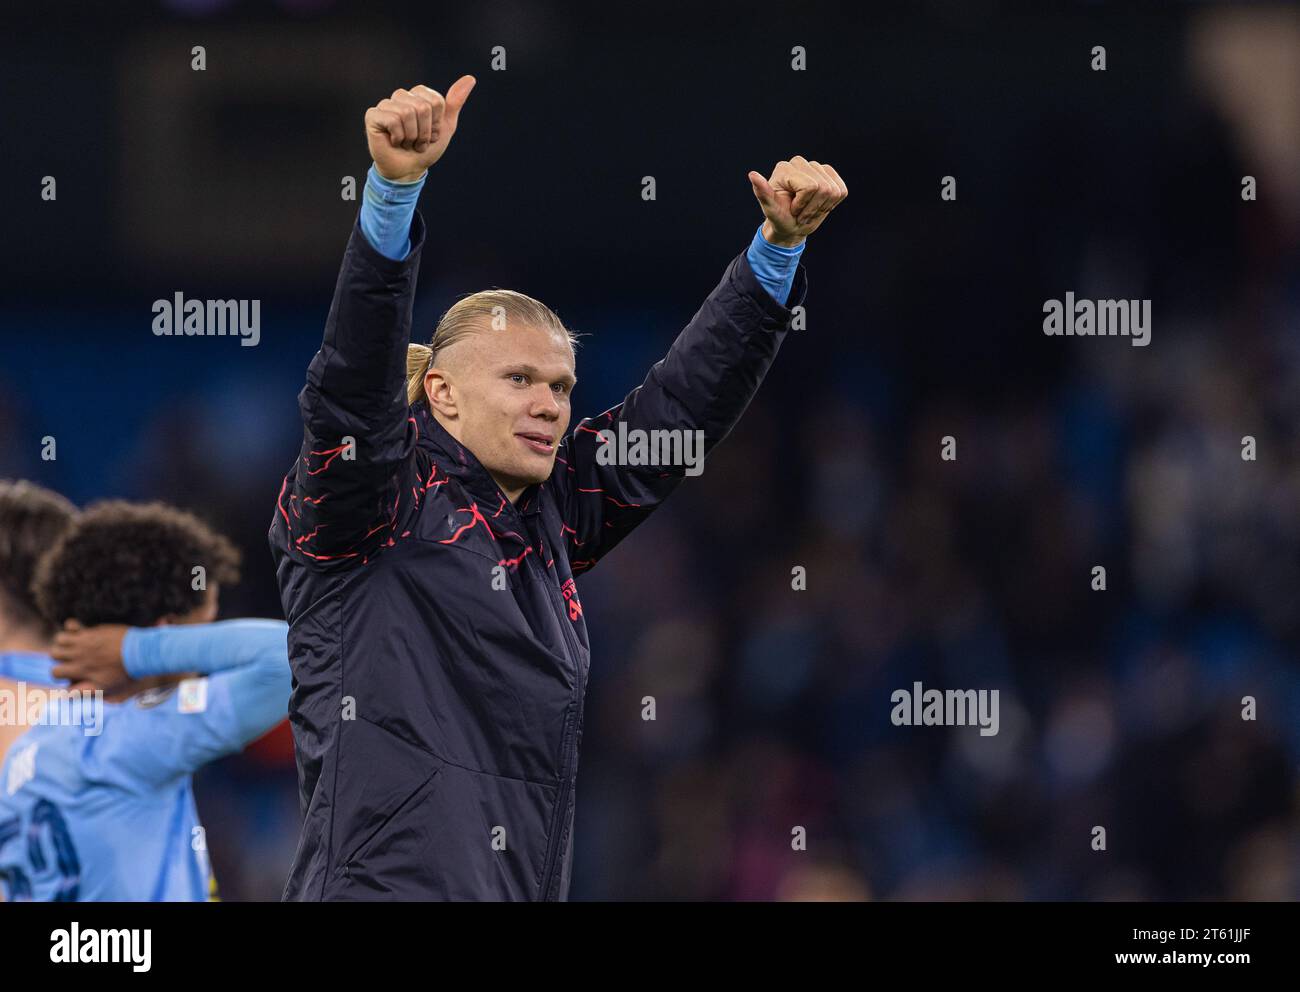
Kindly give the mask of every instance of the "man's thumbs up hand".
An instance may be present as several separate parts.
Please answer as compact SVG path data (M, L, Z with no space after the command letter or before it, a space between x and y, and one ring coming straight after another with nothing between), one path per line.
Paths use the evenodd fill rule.
M819 226L830 211L848 195L847 186L833 167L797 156L789 160L779 161L769 180L754 170L748 174L753 190L766 218L762 234L768 242L786 247L795 247Z
M410 90L400 89L365 112L365 122L369 151L379 174L390 181L411 182L419 179L427 169L441 158L457 128L459 114L476 82L474 76L464 75L454 83L445 96L424 85L417 85Z

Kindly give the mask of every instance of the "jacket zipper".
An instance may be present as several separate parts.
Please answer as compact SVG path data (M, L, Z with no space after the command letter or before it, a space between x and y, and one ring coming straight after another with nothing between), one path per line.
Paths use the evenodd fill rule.
M542 885L540 893L543 901L558 901L558 898L551 898L551 890L554 884L559 864L559 849L564 819L567 813L570 786L572 750L568 742L576 719L576 708L570 707L569 713L566 717L563 739L564 756L562 767L562 779L555 812L552 821L546 859L544 864Z
M581 659L581 647L574 634L567 616L567 605L559 594L551 589L549 577L542 573L537 563L530 566L546 589L553 606L558 608L557 616L566 641L569 645L575 665L575 690L562 732L562 746L561 781L556 810L552 822L540 893L543 901L559 901L549 896L558 873L560 840L563 832L563 823L567 814L573 762L576 758L576 725L581 707L584 690ZM528 533L520 518L519 532ZM524 556L530 560L533 556Z

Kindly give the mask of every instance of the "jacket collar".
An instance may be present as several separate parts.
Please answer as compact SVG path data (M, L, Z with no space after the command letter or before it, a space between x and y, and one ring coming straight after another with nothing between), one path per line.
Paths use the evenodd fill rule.
M410 406L410 414L414 418L418 432L418 443L432 453L439 472L458 480L486 515L490 516L499 510L506 498L500 487L472 452L451 435L433 416L426 403L418 402ZM524 490L514 507L523 516L532 516L540 510L540 484L533 484Z

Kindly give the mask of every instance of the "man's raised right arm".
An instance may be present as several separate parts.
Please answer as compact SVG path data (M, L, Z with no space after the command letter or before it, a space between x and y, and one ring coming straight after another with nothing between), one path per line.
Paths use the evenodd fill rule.
M467 75L453 84L446 98L425 86L399 91L366 111L366 133L373 164L339 273L321 348L310 363L299 403L305 434L299 458L280 490L272 539L297 558L324 566L360 559L388 540L399 513L415 437L406 399L406 362L417 273L426 228L414 206L428 169L442 155L456 128L457 116L475 82Z

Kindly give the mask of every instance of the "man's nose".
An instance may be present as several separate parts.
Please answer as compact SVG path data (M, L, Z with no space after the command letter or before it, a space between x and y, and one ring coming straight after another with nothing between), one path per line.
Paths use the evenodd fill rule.
M560 412L560 407L553 391L549 386L544 386L541 395L535 397L532 406L532 415L553 419L559 418Z

